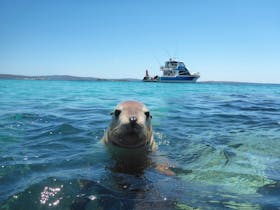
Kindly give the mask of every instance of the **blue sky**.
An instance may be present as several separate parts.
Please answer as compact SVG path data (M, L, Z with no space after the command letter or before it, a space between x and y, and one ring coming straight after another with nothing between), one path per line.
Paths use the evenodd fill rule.
M142 78L148 68L151 74L160 74L159 67L170 57L176 58L185 62L190 71L201 73L201 81L215 80L280 83L280 0L169 0L115 1L105 0L101 1L41 0L32 1L24 0L0 0L0 73L28 75L62 75L89 76L105 78Z

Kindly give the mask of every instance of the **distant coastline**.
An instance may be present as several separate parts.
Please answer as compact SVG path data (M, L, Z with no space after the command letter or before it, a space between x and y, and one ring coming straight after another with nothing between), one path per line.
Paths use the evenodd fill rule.
M23 75L5 74L0 74L0 79L4 79L19 80L53 80L77 81L140 81L142 80L130 78L116 79L108 79L92 77L84 77L65 75L56 75L38 76L27 76Z
M143 80L139 79L131 78L109 79L93 77L84 77L65 75L56 75L36 76L27 76L23 75L5 74L0 74L0 81L1 79L14 80L37 80L56 81L114 81L135 82L139 82ZM246 82L228 81L199 81L196 83L206 83L210 84L213 83L218 84L216 83L227 84L265 84L274 85L278 85L280 84L272 83L268 83L250 82Z

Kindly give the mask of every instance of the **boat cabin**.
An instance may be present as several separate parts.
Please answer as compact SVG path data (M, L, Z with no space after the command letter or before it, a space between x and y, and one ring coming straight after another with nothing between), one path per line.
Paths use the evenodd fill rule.
M173 76L182 75L180 76L186 75L190 75L190 73L186 67L185 66L183 62L181 62L175 61L170 59L169 61L165 62L165 65L161 67L161 69L163 72L163 76Z

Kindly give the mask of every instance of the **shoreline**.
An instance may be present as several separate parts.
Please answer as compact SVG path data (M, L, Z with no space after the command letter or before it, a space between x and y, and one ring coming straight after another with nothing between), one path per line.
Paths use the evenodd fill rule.
M142 79L128 78L111 79L92 77L85 77L66 75L55 75L35 76L17 75L13 74L0 74L0 80L27 80L48 81L105 81L126 82L142 82ZM255 82L249 82L229 81L198 81L195 83L210 84L244 84L269 85L280 85L280 84L276 83Z

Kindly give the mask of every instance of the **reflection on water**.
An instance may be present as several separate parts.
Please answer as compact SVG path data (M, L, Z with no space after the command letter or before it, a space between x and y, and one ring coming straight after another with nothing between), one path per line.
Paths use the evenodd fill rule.
M194 208L207 209L280 209L280 158L279 154L280 142L280 109L279 86L267 85L223 84L151 84L136 82L95 82L9 81L1 80L0 97L0 209L79 209L190 209ZM100 141L110 120L110 113L116 104L127 99L141 100L152 110L154 135L159 148L158 152L150 155L140 174L122 169L108 153ZM168 176L156 170L156 163L170 163L177 176Z
M159 175L153 178L157 180L148 180L147 177L137 177L132 175L122 174L109 174L100 181L86 180L67 180L65 181L53 179L48 179L41 182L30 187L23 192L13 196L2 207L2 209L30 209L49 209L71 209L75 210L92 209L187 209L193 207L199 207L204 209L223 208L243 208L258 209L272 207L274 205L267 204L261 195L257 196L247 195L242 198L237 194L226 193L214 186L205 186L188 183L184 183L177 179L162 177ZM277 188L278 192L270 190L271 195L275 196L275 202L277 202L276 198L279 194L279 186L269 186L268 188ZM268 189L261 189L262 193L267 193ZM156 175L151 170L148 174L153 173L151 174ZM258 203L253 202L258 199Z

